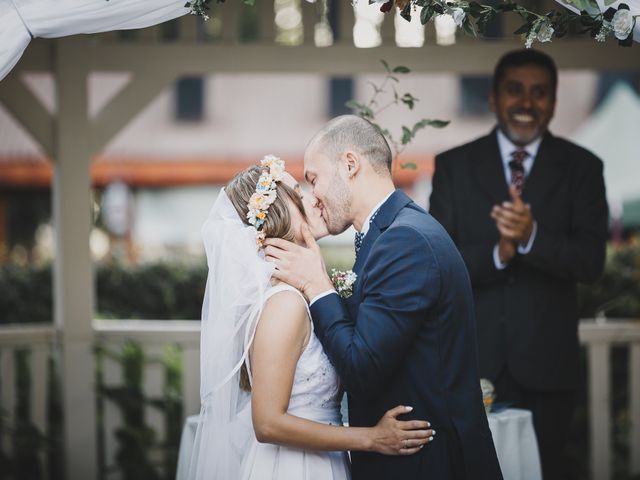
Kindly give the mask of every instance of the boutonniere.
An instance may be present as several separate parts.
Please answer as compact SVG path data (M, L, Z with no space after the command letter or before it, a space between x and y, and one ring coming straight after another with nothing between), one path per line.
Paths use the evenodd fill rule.
M351 296L353 292L353 285L357 279L357 275L351 270L345 271L340 271L333 268L331 272L330 278L338 294L343 298L347 298Z

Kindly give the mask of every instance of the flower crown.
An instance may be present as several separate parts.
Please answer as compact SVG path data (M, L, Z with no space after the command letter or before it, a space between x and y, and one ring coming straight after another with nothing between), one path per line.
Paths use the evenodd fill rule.
M281 181L285 168L285 162L279 158L273 155L267 155L262 159L260 163L263 168L261 175L256 185L256 190L251 197L248 204L247 218L249 222L256 230L256 241L258 248L261 248L266 237L265 233L261 230L266 220L268 209L273 204L277 197L276 182Z

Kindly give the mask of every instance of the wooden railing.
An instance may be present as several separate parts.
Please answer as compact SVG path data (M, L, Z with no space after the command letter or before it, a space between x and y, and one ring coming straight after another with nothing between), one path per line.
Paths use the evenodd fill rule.
M27 413L30 421L40 433L44 434L47 430L47 405L48 397L47 393L49 366L49 360L56 343L56 330L50 325L27 325L23 326L0 326L0 419L2 427L0 431L0 448L5 455L11 458L14 452L15 431L17 426L17 385L22 379L18 378L19 369L16 362L26 353L29 374L29 384L26 389L29 393L29 409ZM41 465L46 465L45 450L41 449L38 453L39 460ZM46 466L43 470L46 479L49 470Z
M629 370L628 384L629 390L628 403L630 424L629 435L629 475L640 474L640 320L616 320L614 321L584 321L579 325L580 340L587 350L588 390L590 438L591 478L595 480L607 480L612 478L612 432L611 423L612 417L611 396L612 390L611 377L611 347L616 346L626 346L629 350Z
M640 474L640 321L632 320L600 322L585 320L580 323L580 339L587 352L591 474L592 480L607 480L612 478L612 431L611 394L612 390L610 353L613 346L622 346L629 349L629 417L631 421L629 432L629 474ZM10 433L16 410L16 367L15 360L17 352L29 350L30 377L31 422L42 432L46 431L48 355L55 350L57 333L53 327L45 325L0 327L0 408L5 414L3 420L2 451L11 455L13 445ZM183 416L199 412L199 321L94 320L95 343L116 351L128 342L133 341L143 346L146 356L159 356L166 345L178 345L182 352ZM123 423L116 408L106 407L104 414L106 440L103 446L105 459L112 465L115 450L113 432ZM158 396L163 390L166 380L160 363L152 362L145 366L143 391L150 397ZM119 385L122 381L122 370L118 363L105 358L103 362L103 381L108 385ZM162 438L164 426L163 418L157 410L149 409L145 411L145 421ZM80 384L77 388L91 388Z
M142 391L146 399L161 399L166 388L168 379L167 372L162 360L165 348L169 345L179 347L182 359L181 374L183 417L199 413L200 407L199 389L200 379L200 360L199 355L200 321L94 320L95 344L112 353L118 354L131 342L141 346L144 352ZM105 401L102 413L102 427L100 431L103 451L99 452L99 458L103 469L112 470L117 465L118 441L116 434L120 428L126 426L121 411L113 402ZM100 355L101 371L100 388L118 388L124 384L124 370L122 361L109 355ZM154 431L156 439L155 444L168 444L166 412L146 403L143 410L144 424ZM161 470L164 478L173 478L175 471L169 472ZM119 471L106 476L112 480L121 478Z

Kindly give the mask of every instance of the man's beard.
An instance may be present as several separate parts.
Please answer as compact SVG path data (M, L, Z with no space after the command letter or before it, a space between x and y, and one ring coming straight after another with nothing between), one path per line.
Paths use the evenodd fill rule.
M348 218L352 195L344 181L336 174L331 182L332 186L327 194L323 203L326 214L326 224L328 231L331 235L337 235L345 231L350 225Z
M546 130L547 125L540 122L540 114L533 110L527 110L519 109L515 111L511 111L508 113L509 117L521 113L526 114L534 118L534 120L537 124L537 127L530 133L522 133L511 127L509 121L499 121L499 126L502 131L515 145L523 146L532 142L543 135Z

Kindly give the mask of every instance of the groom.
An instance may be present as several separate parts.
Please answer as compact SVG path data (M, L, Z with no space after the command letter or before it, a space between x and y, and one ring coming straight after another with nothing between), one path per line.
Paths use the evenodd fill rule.
M385 139L372 124L359 117L349 115L332 119L311 141L305 153L305 177L312 187L330 234L340 234L352 224L357 231L355 272L357 276L351 297L343 299L337 294L327 274L319 249L308 232L304 232L308 249L279 239L267 239L266 254L276 267L276 277L300 289L309 300L316 333L341 378L348 395L350 426L373 426L387 410L398 405L413 406L410 418L428 419L438 435L416 455L392 456L363 452L352 452L352 473L354 480L413 479L447 480L452 479L498 480L502 478L482 402L479 385L473 300L467 271L455 246L443 228L428 214L393 185L391 174L391 152Z

